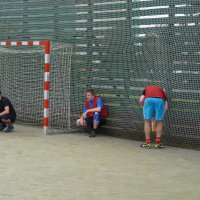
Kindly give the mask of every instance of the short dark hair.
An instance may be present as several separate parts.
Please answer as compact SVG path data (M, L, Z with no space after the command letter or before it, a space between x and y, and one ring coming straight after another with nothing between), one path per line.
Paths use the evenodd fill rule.
M86 92L88 93L92 93L90 94L95 95L95 91L94 90L90 88L89 90L88 88Z

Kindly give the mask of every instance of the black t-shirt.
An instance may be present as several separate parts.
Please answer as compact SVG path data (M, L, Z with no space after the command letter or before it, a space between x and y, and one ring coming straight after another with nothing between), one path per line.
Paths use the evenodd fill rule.
M0 113L4 111L6 106L9 106L9 115L14 116L16 116L16 113L12 104L8 98L7 97L3 97L3 95L0 101Z

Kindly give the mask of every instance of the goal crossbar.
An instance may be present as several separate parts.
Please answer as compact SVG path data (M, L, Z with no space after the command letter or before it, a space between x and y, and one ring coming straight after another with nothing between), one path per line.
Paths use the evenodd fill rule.
M44 107L43 126L43 131L45 135L47 135L49 124L49 104L50 106L49 99L49 98L50 78L49 80L50 72L50 41L7 41L5 42L0 42L0 47L3 46L8 46L6 47L13 46L43 46L44 48Z

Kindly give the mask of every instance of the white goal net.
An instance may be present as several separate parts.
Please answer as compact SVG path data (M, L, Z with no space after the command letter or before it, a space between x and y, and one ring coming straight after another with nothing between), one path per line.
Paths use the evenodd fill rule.
M17 114L17 121L18 123L43 126L44 122L44 80L45 72L44 74L45 52L43 46L16 46L4 46L0 45L0 87L2 94L10 99L13 104ZM48 95L49 99L48 122L48 130L47 134L56 133L60 133L63 131L71 129L70 110L70 82L71 64L72 46L64 44L51 43L50 54L50 77L49 75L50 89Z

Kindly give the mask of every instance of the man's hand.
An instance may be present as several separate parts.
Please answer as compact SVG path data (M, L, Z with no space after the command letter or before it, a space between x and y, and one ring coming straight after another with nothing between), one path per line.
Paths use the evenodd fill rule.
M76 123L77 126L87 126L87 125L82 115L80 118L80 119L77 120Z
M80 123L83 127L84 123L84 120L82 116L79 120Z
M140 98L139 102L142 106L144 103L145 96L143 94Z
M169 102L165 101L165 111L169 110L168 103Z
M87 116L87 110L86 112L82 114L82 116L85 120Z

